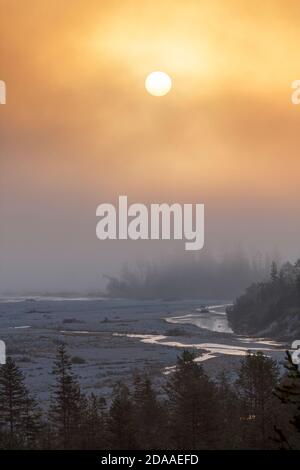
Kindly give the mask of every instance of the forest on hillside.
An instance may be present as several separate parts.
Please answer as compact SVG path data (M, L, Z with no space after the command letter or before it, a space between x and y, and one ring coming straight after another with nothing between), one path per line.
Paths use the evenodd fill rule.
M300 449L300 370L293 364L289 352L286 359L286 373L280 377L278 365L275 361L259 352L249 353L242 358L234 381L224 373L215 380L209 379L200 363L195 361L194 352L184 351L178 359L174 372L163 376L162 387L155 386L145 372L135 371L130 383L116 382L109 403L100 395L82 393L79 378L72 372L72 362L65 345L58 346L56 359L53 365L53 384L48 408L42 407L25 384L24 376L14 361L9 356L6 363L0 367L0 449L140 449L144 450L167 449L186 450L217 449Z
M279 268L275 262L272 263L269 278L263 281L251 284L242 295L237 298L233 306L227 307L227 315L232 328L236 333L241 334L266 336L283 340L295 340L300 339L300 259L294 264L289 262L285 263Z

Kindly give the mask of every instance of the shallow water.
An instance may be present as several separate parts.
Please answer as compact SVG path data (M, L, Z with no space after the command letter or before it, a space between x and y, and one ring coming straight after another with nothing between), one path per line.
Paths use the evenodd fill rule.
M261 351L265 353L269 353L275 350L272 348L261 347L260 344L269 344L273 342L270 342L248 338L248 341L243 341L248 343L248 346L242 346L230 344L214 343L198 342L176 341L171 340L168 336L160 335L126 334L114 333L113 336L124 336L128 338L137 339L146 344L155 344L155 345L172 347L177 348L190 349L203 352L200 356L196 358L196 362L203 362L209 359L215 358L218 355L245 356L249 350L254 351ZM276 351L284 351L284 349L276 349Z
M238 356L245 356L249 350L254 351L261 351L267 354L275 351L280 352L284 351L281 344L277 342L261 338L252 338L235 335L229 325L226 313L226 307L231 304L211 305L208 312L203 312L200 307L195 309L197 313L190 313L183 315L163 318L168 323L182 325L193 325L203 330L208 330L213 333L219 333L228 334L226 342L222 343L196 341L176 340L171 340L170 336L142 334L125 334L115 333L114 336L125 336L129 338L137 339L146 344L155 344L155 345L186 349L190 348L196 351L201 351L201 355L196 358L196 362L203 362L221 355ZM173 368L173 366L165 368L166 373L170 372ZM270 347L261 347L263 345Z
M221 305L214 305L209 307L209 312L202 312L200 308L196 309L197 313L193 313L180 316L176 316L164 319L169 323L178 324L189 324L194 325L200 328L208 330L213 332L226 333L233 333L233 332L229 325L225 309L229 304L223 304Z

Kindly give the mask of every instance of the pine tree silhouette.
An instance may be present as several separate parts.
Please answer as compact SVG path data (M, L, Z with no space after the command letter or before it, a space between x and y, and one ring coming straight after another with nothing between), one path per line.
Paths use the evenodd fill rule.
M185 350L178 359L175 371L171 374L166 386L166 392L168 396L168 404L170 412L170 419L169 426L173 441L176 449L204 449L214 445L216 440L216 423L217 411L216 388L204 372L202 365L198 364L194 361L195 355Z
M158 400L156 391L155 391L149 378L146 374L141 375L137 373L134 378L133 404L134 408L134 418L135 428L137 431L137 439L139 448L144 449L152 449L163 448L165 441L165 422L163 409Z
M40 409L36 400L30 396L28 391L26 388L25 393L24 402L22 414L22 423L24 443L25 448L30 449L36 448L39 443L39 440L44 429L44 424L42 421L42 414Z
M300 374L299 365L294 363L290 351L286 351L286 357L285 368L287 372L276 389L275 395L280 401L283 406L287 416L288 423L281 423L275 426L275 430L277 434L277 441L283 448L296 449L300 449Z
M30 443L33 447L37 436L39 423L40 419L36 409L36 402L31 398L27 389L24 383L24 376L11 357L8 357L6 363L0 367L0 424L7 437L9 449L15 446L21 447Z
M112 402L109 413L108 423L110 435L110 444L113 449L126 450L137 449L134 423L133 404L128 387L124 383L118 382L113 389Z
M53 369L53 373L56 377L56 382L53 388L51 399L50 413L50 417L53 427L56 432L58 440L58 445L66 449L71 447L75 444L76 440L80 435L79 431L81 423L81 406L83 403L83 399L78 382L72 370L72 362L64 344L58 346L57 354Z
M106 431L107 433L106 418L107 418L106 401L103 397L99 397L92 393L86 400L86 411L84 423L85 448L90 449L105 449L107 444Z
M241 418L243 423L244 439L248 448L252 448L261 449L270 448L272 441L275 418L275 401L273 397L273 393L278 382L279 370L276 362L260 352L253 353L249 351L246 357L241 360L241 365L238 374L238 378L236 383L241 403Z
M273 261L271 265L271 269L270 276L271 279L274 284L278 281L278 268L276 262Z

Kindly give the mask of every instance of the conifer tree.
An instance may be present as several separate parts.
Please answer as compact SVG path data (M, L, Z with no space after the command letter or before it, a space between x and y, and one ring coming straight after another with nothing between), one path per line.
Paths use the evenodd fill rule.
M203 367L194 361L195 355L185 350L182 355L178 358L175 371L171 374L166 386L166 390L168 397L168 405L170 412L170 419L169 426L171 435L176 449L202 449L213 447L216 441L216 428L217 404L215 387L204 372Z
M241 410L241 419L244 425L244 438L246 445L250 448L265 449L271 446L273 435L276 408L273 393L278 383L279 371L277 362L260 352L253 353L249 351L246 357L241 360L241 365L238 374L238 378L236 383L242 407Z
M110 445L113 449L124 450L137 449L136 438L134 427L134 420L133 405L129 390L127 386L123 383L119 382L115 386L113 392L113 397L109 413L108 423L110 435Z
M7 436L8 442L8 447L12 447L20 443L22 436L23 418L26 396L27 398L26 388L24 384L24 378L22 373L16 365L12 358L8 356L6 363L0 367L0 426Z
M239 400L235 389L229 379L229 375L223 370L217 377L217 392L218 414L218 435L219 437L218 448L223 449L236 449L241 446L240 423L240 413Z
M42 421L42 414L36 399L31 397L27 389L25 390L24 405L22 415L22 423L24 444L27 449L33 449L39 447L40 443L44 429L44 424Z
M294 363L291 353L287 350L285 367L287 372L282 378L275 391L275 395L279 400L283 410L280 414L280 418L274 427L277 435L277 442L281 448L294 449L300 449L300 374L299 365Z
M75 445L77 440L80 436L80 427L82 420L81 408L83 404L83 399L78 382L72 370L72 362L64 344L58 346L57 354L53 369L53 373L56 377L56 382L53 388L51 399L50 418L54 429L58 438L58 446L65 448L71 448Z
M273 283L274 285L278 280L278 268L276 262L273 261L271 265L271 271L270 276Z
M85 442L84 446L88 449L105 449L107 444L106 433L106 401L103 397L99 397L92 393L86 400L86 412L84 420L84 430Z
M295 266L296 271L295 286L298 299L299 302L300 294L300 259L296 261Z
M137 431L137 439L139 448L144 449L153 449L162 448L166 442L164 430L165 423L163 409L157 398L157 395L148 376L137 373L134 378L133 407L134 405L134 418L135 428Z

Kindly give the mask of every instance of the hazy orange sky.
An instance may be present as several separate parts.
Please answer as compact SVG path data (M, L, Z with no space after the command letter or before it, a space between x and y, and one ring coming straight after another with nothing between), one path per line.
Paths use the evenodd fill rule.
M183 251L182 245L162 243L101 243L95 235L97 205L103 202L114 202L119 194L127 194L131 202L204 202L206 207L206 249L219 253L238 246L251 252L279 250L283 257L295 257L299 252L299 234L300 172L299 143L300 106L291 105L291 82L300 78L299 46L300 42L300 3L296 1L264 1L213 0L208 2L175 0L104 1L84 0L0 0L0 78L7 84L7 104L0 107L0 290L45 289L94 289L102 283L101 274L119 271L124 262L175 256L177 250ZM156 99L145 92L144 83L146 75L153 70L163 70L172 76L173 89L166 97Z

